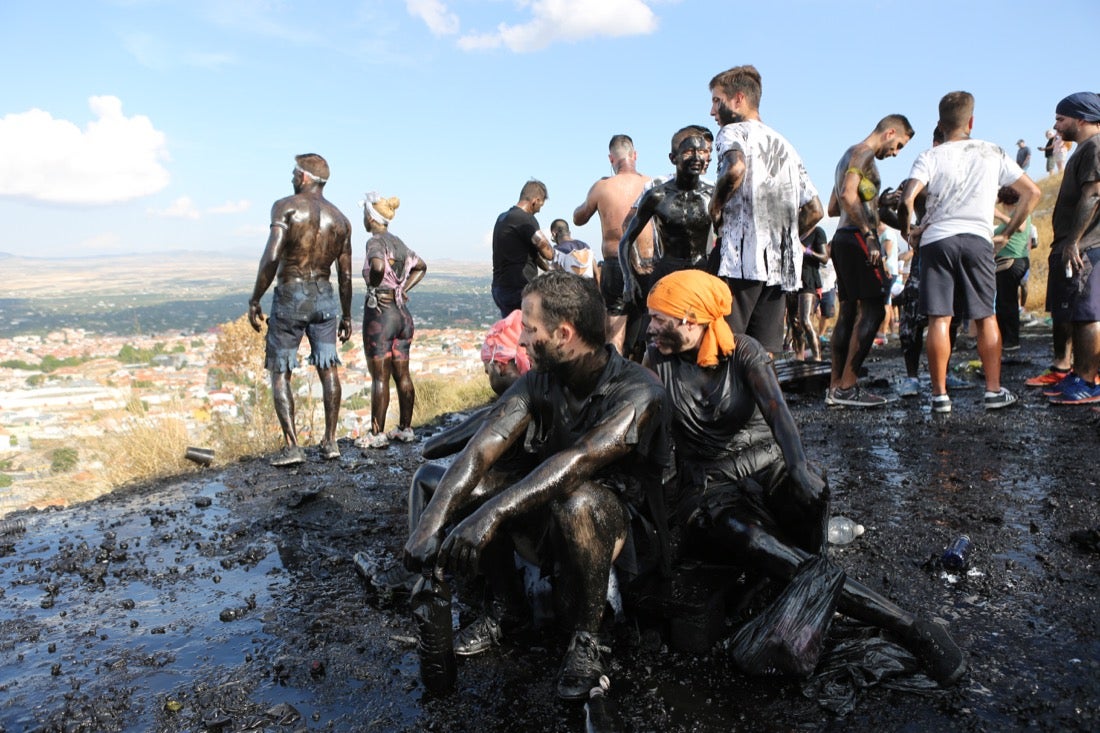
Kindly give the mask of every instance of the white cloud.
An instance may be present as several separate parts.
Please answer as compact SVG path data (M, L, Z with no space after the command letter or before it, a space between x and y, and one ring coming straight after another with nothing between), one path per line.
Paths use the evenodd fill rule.
M73 122L53 118L50 113L37 108L0 117L0 169L6 173L0 180L0 195L50 203L91 204L116 203L150 195L165 188L171 178L162 163L170 159L163 132L156 130L148 116L123 116L121 100L113 96L94 96L89 99L89 107L95 118L82 130Z
M148 209L148 213L158 216L169 218L196 219L200 218L200 213L192 200L189 196L181 196L172 202L167 208L159 210L155 209Z
M515 52L527 52L541 50L558 41L572 42L591 38L642 35L654 32L657 28L657 18L649 6L642 0L532 0L524 4L533 16L530 21L517 25L500 24L494 33L469 34L459 38L458 45L462 50L479 50L503 46Z
M228 214L239 213L249 210L252 203L248 200L228 201L218 206L209 208L208 212L212 214Z
M452 35L459 32L459 20L457 15L449 11L446 5L440 0L406 0L406 6L409 13L423 21L433 35L438 36Z

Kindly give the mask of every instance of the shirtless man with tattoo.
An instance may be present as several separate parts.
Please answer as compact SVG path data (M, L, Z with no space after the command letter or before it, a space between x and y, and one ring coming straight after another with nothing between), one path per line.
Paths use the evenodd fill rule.
M828 206L828 216L839 216L840 220L831 245L831 254L837 274L839 309L832 340L832 369L830 386L826 393L826 404L833 406L870 407L882 405L888 401L885 397L862 390L857 384L859 370L871 349L879 326L883 322L888 284L882 248L878 238L878 210L881 181L876 161L895 156L912 138L914 131L905 116L895 114L884 117L864 140L848 148L837 165L834 186Z

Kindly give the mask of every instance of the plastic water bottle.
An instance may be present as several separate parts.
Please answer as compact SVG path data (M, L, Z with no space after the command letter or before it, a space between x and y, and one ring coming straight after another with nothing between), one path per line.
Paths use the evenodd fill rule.
M945 569L956 572L964 570L968 564L972 543L968 535L964 534L955 539L944 551L941 557L941 563Z
M418 579L412 591L411 600L412 612L419 631L418 652L420 660L420 675L426 690L432 695L441 696L449 694L455 686L457 668L454 650L451 605L451 592L441 573L437 570Z
M26 529L24 522L19 519L6 519L4 520L0 520L0 538L9 535L24 533Z
M863 534L865 530L864 526L847 517L841 516L835 516L830 518L828 525L828 543L835 545L845 545L850 543L856 538Z

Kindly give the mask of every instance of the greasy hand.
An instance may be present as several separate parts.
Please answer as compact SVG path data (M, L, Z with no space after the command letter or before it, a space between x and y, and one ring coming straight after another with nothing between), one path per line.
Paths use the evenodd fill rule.
M896 209L900 203L902 191L897 189L887 188L879 194L879 208Z
M248 313L249 321L255 331L260 332L261 330L261 324L265 321L261 305L258 303L250 304Z
M439 553L439 565L459 574L470 576L477 574L481 554L492 538L495 523L490 514L482 507L457 525L444 541Z
M868 263L873 267L877 267L882 260L882 256L881 245L876 237L873 236L866 239L866 243L868 252Z
M828 483L817 468L808 463L803 463L788 469L791 483L795 489L795 494L792 498L798 503L803 505L820 504L829 500L829 492Z
M434 567L439 553L440 543L440 538L438 533L423 532L419 529L410 536L403 550L403 562L406 568L411 572L419 573L424 568Z
M1064 266L1071 267L1074 273L1080 271L1084 264L1078 246L1074 244L1064 247L1062 255Z
M710 217L713 223L713 227L716 232L722 227L724 202L719 202L716 198L712 198L708 208Z
M632 305L641 303L641 286L636 277L628 276L624 276L624 301L628 304Z
M347 342L351 336L352 328L351 320L350 316L346 316L341 319L338 330L338 337L341 343Z

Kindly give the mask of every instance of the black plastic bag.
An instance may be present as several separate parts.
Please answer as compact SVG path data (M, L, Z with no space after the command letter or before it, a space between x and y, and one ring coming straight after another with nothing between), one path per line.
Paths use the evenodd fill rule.
M877 686L898 691L924 695L938 694L941 687L922 672L920 664L912 654L892 640L879 629L848 619L841 619L830 629L829 640L830 648L822 655L817 670L803 685L802 693L807 698L817 700L821 706L838 716L846 716L855 709L861 691Z
M728 647L734 664L743 673L755 675L788 675L806 677L813 673L825 644L825 640L845 578L845 572L822 556L814 556L801 563L791 581L775 600L758 616L743 626L732 639Z

